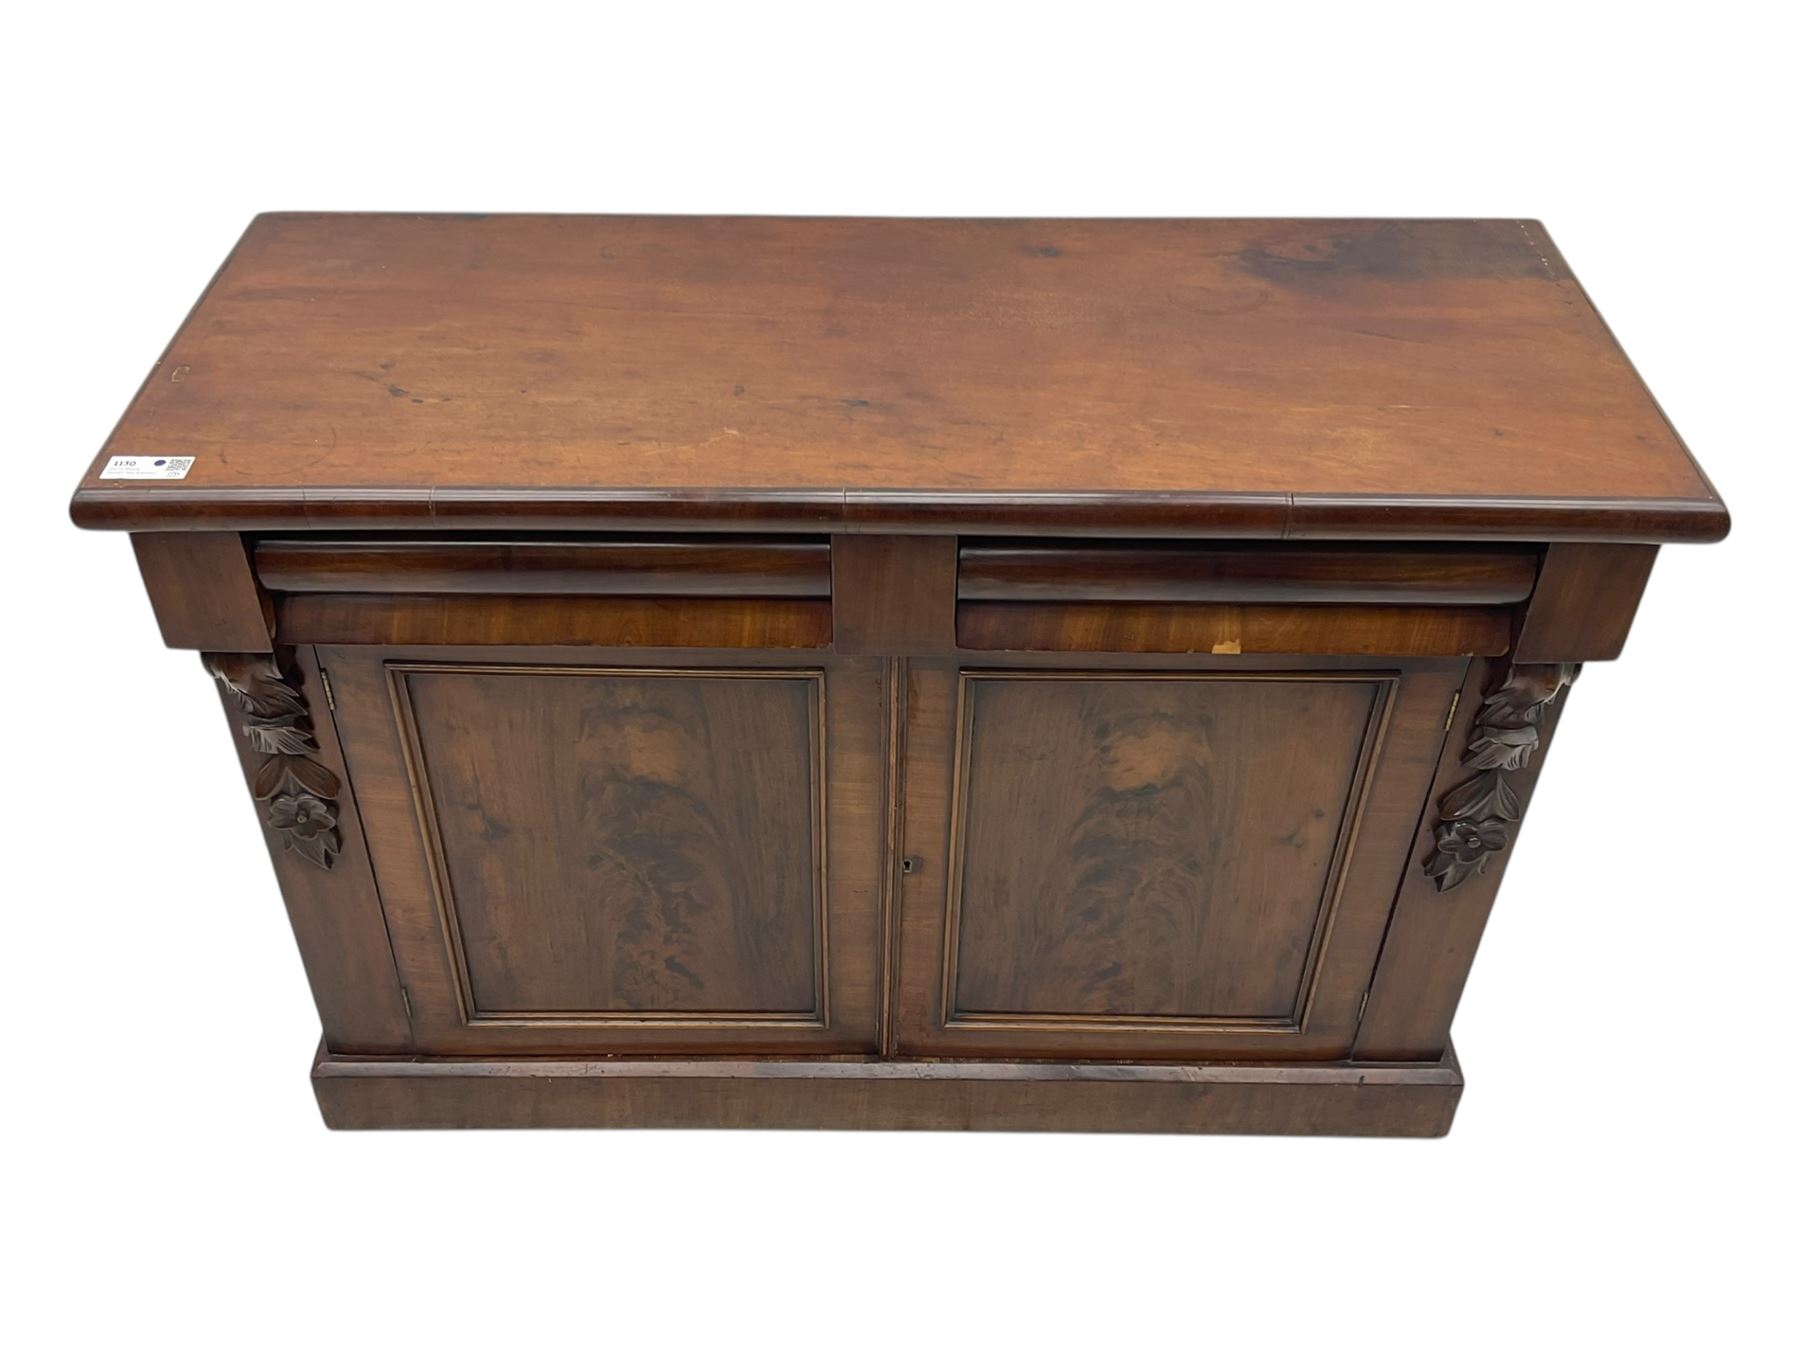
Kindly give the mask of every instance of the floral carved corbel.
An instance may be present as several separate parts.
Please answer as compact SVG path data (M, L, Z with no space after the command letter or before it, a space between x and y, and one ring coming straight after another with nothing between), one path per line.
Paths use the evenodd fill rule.
M282 837L283 846L323 869L331 868L342 846L337 817L338 777L315 758L319 748L297 675L285 669L274 654L203 653L205 668L224 686L237 712L237 724L256 752L264 757L252 780L253 795L265 804L266 823Z
M1581 669L1577 663L1515 665L1509 668L1502 683L1484 698L1461 762L1477 774L1441 799L1435 847L1423 867L1442 893L1455 888L1470 876L1484 871L1489 858L1506 847L1523 811L1513 775L1526 767L1540 743L1545 712L1565 687L1573 683Z

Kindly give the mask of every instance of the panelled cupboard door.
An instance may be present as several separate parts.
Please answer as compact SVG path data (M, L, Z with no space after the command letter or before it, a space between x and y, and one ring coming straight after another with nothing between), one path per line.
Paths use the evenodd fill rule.
M470 650L320 647L348 768L356 791L419 1050L434 1053L857 1053L875 1046L886 716L880 663L731 654L713 659L542 649Z
M915 662L908 686L897 1050L905 1054L1114 1059L1330 1059L1347 1055L1466 660L1323 669L1016 669Z

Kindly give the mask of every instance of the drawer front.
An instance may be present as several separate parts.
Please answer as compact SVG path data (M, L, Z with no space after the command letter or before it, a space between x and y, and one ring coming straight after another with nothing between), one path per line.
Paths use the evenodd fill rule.
M645 595L745 597L829 597L830 547L822 538L721 537L489 538L396 539L357 537L264 538L253 547L254 566L263 585L273 592L362 594Z
M1142 542L963 540L957 566L957 643L964 650L1448 656L1495 655L1507 649L1514 606L1530 596L1539 558L1532 548L1500 546L1299 546L1276 543L1146 543Z
M1530 594L1536 576L1537 554L1533 548L1430 546L1296 546L1252 543L1160 544L970 540L959 549L958 599L1001 601L1490 605L1520 602Z
M831 638L831 552L827 539L813 536L598 536L470 537L279 537L256 540L252 553L257 580L273 597L278 641L295 644L460 644L542 646L780 649L827 647Z
M842 591L833 581L864 574L836 555L864 541L813 536L363 536L262 537L251 548L256 581L272 600L277 642L288 644L581 646L613 648L824 649L884 656L931 651L1486 656L1507 650L1517 607L1532 591L1540 555L1523 546L1307 546L1282 543L944 540L941 565L928 540L906 541L905 563ZM882 629L904 597L916 610L904 635Z

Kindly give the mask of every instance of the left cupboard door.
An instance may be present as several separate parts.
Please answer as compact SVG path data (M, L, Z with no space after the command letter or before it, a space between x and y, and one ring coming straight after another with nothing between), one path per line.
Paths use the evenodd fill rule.
M318 647L420 1053L824 1054L873 1052L877 1038L886 715L880 663L733 653L711 660L684 653L666 662L591 649L427 649Z

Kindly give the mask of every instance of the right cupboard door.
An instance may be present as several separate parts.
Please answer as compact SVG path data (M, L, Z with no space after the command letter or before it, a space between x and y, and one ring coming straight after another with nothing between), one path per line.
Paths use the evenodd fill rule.
M1062 668L914 662L907 689L898 987L893 1048L898 1054L1073 1059L1336 1059L1348 1054L1466 660L1320 668Z

